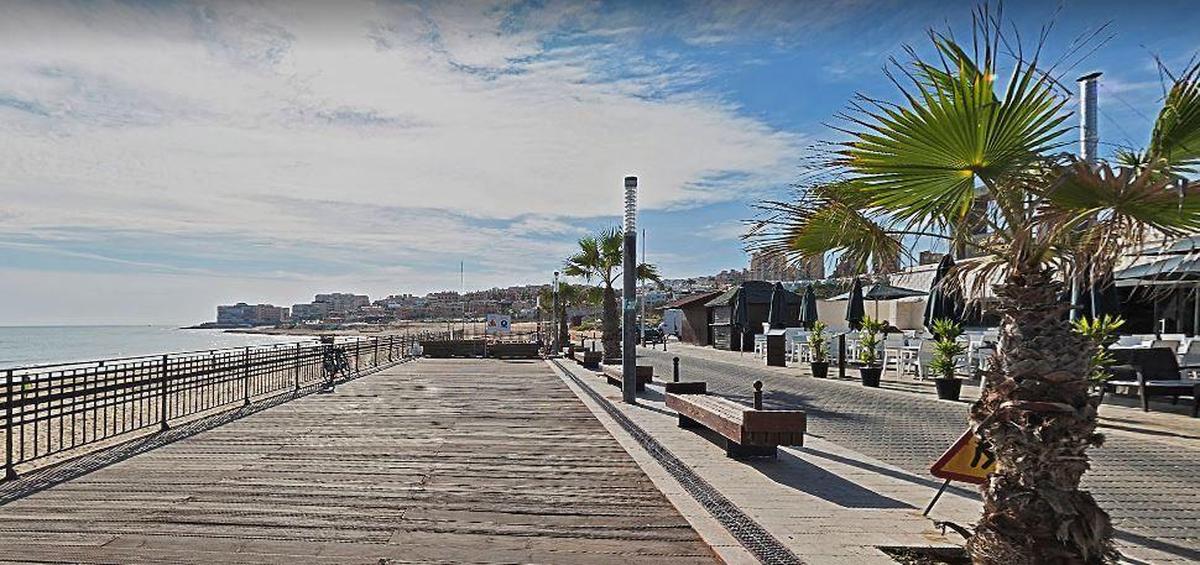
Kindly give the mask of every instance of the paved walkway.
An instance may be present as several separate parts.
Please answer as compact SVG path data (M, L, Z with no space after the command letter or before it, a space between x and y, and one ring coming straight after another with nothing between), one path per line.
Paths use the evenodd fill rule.
M578 378L573 385L595 391L703 479L805 563L825 565L883 565L897 563L878 547L958 547L962 539L954 534L944 535L920 513L938 484L826 440L809 436L803 448L781 447L779 460L736 461L726 457L721 437L703 430L678 428L676 414L664 406L661 386L651 385L634 406L622 404L620 391L598 374L564 362L565 368ZM668 477L663 481L651 471L658 463L635 442L621 441L673 502L691 497L683 487ZM963 519L977 514L975 501L961 492L945 494L938 508L941 518ZM628 434L610 422L593 401L588 403L619 440ZM721 553L728 561L736 561L736 554ZM700 530L708 539L709 531Z
M852 381L839 382L809 377L803 369L767 367L752 355L672 344L670 351L639 349L640 361L655 366L655 375L671 375L671 357L680 356L683 379L708 381L709 390L750 404L752 393L751 382L763 380L766 407L806 409L812 434L928 480L927 466L966 429L968 403L940 401L927 395L895 390L868 389ZM1102 430L1108 438L1103 448L1091 450L1094 470L1085 477L1085 485L1114 518L1122 544L1142 546L1130 554L1143 555L1152 562L1200 562L1200 466L1200 441L1194 432L1137 433L1111 427ZM1107 421L1129 421L1141 414L1133 409L1105 406L1101 412ZM1197 421L1173 414L1167 417L1190 423Z
M541 361L421 360L339 386L336 393L313 395L253 413L220 426L0 505L0 561L35 562L290 563L386 563L404 561L604 563L713 563L713 552L564 383ZM0 494L11 493L45 478L52 468L0 486Z

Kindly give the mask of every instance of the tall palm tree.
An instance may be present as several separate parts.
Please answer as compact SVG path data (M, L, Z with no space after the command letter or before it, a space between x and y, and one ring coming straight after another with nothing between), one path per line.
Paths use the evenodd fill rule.
M602 321L604 360L609 363L619 357L621 348L620 325L620 313L617 303L617 297L614 286L621 277L623 234L619 229L614 227L580 239L578 252L567 258L563 271L564 276L580 277L589 283L597 281L602 292ZM637 275L639 280L660 281L656 266L647 264L637 264Z
M1039 67L1040 47L1026 54L1000 31L999 18L981 8L968 42L960 44L950 35L930 31L934 57L924 59L909 48L910 63L892 62L888 74L900 92L899 104L858 96L843 116L849 125L837 128L849 138L839 144L795 202L762 202L765 212L747 236L752 247L784 252L798 259L837 251L865 266L869 259L912 255L915 244L937 238L973 257L958 262L958 278L975 298L992 280L1002 321L999 344L980 398L970 409L970 423L997 458L996 471L983 488L984 512L966 546L976 564L1105 563L1117 560L1109 517L1078 484L1089 465L1087 450L1103 442L1095 430L1099 400L1088 392L1088 349L1065 320L1060 290L1083 269L1109 274L1123 252L1156 236L1179 237L1200 231L1200 189L1178 176L1200 160L1200 71L1193 67L1173 82L1148 147L1132 169L1080 162L1060 150L1066 143L1067 97L1052 74ZM1006 82L997 79L999 46L1016 53Z
M569 339L568 333L567 312L569 308L577 306L593 306L601 303L601 291L598 287L560 282L557 302L558 306L558 312L552 312L555 301L553 288L548 286L543 288L539 293L541 307L542 311L552 319L556 320L558 335L557 343L565 345Z

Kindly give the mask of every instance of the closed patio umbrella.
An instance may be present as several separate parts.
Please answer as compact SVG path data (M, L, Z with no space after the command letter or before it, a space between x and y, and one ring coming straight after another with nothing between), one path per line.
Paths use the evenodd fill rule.
M857 277L853 282L850 290L847 294L848 303L847 308L846 319L851 330L860 330L865 316L864 301L863 292L861 282Z
M944 255L937 268L930 289L930 293L924 313L923 324L926 328L932 329L933 321L939 319L947 319L960 324L965 309L961 299L961 293L956 289L951 288L951 283L946 281L950 271L956 264L951 254Z
M813 325L818 319L817 299L812 285L809 285L803 295L800 308L799 321L804 328L811 329Z
M749 324L749 318L747 288L743 287L739 288L736 294L732 315L732 324L736 327L739 334L739 351L745 351L745 339Z
M786 290L781 283L776 282L772 290L769 306L768 315L768 320L769 326L773 329L779 329L787 327L790 320L787 320L787 302L789 291Z

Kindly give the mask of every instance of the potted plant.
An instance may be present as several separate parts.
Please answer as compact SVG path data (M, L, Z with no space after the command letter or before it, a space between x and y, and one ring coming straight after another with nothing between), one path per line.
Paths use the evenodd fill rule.
M884 328L882 322L866 316L862 322L862 328L858 344L860 349L859 354L860 365L859 369L862 385L869 387L878 387L883 369L879 359L880 334Z
M1105 381L1111 377L1110 367L1114 364L1115 360L1108 348L1118 340L1117 332L1123 325L1125 321L1122 317L1105 314L1098 318L1079 317L1073 324L1073 330L1088 340L1093 350L1089 362L1089 381L1093 392L1099 392Z
M812 373L815 378L827 378L829 366L828 357L829 352L827 339L825 334L826 324L819 321L813 323L811 332L808 338L808 343L811 359L810 365Z
M935 376L934 380L939 399L956 401L960 398L962 381L955 373L959 358L967 352L967 345L956 340L963 332L960 325L948 319L938 319L933 322L931 330L934 337L933 353L929 368Z

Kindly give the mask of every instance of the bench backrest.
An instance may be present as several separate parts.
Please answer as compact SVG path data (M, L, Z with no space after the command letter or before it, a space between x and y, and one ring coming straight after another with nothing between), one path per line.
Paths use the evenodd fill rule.
M1165 348L1135 348L1133 349L1111 349L1110 352L1118 365L1125 364L1131 365L1141 370L1145 380L1176 380L1181 378L1175 351Z

